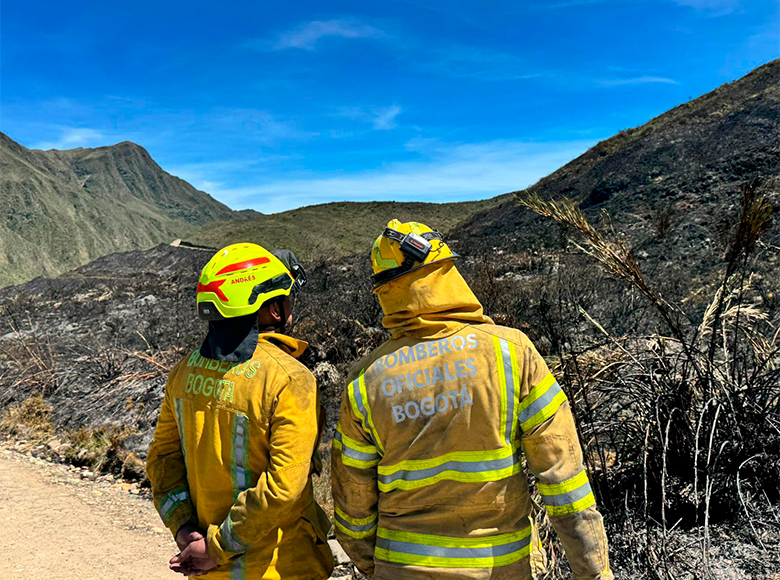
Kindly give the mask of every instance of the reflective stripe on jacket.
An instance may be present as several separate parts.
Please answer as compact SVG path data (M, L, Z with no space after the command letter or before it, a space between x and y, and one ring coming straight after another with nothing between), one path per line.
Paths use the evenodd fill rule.
M577 579L610 578L605 533L584 468L573 418L564 392L526 336L515 329L492 325L453 265L409 275L406 285L389 291L413 293L415 284L424 287L422 298L379 295L395 336L359 364L346 387L333 448L332 470L336 536L361 570L377 579L414 578L530 578L544 570L544 556L533 521L528 482L521 466L523 452ZM387 304L394 301L398 305L396 313Z
M221 565L202 578L240 580L246 578L327 579L333 566L326 538L329 524L324 513L314 501L310 474L312 457L322 424L315 377L293 357L303 352L305 344L280 334L261 334L253 357L245 363L225 362L205 358L196 351L179 363L170 374L154 438L148 454L147 469L157 510L173 534L185 523L192 522L207 530L208 553Z

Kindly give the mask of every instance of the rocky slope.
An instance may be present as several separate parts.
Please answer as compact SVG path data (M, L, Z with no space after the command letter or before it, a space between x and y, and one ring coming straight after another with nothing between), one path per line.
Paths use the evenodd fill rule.
M169 241L193 225L231 219L239 215L207 194L162 170L142 147L129 142L101 148L45 151L27 149L0 132L0 201L6 217L0 224L0 287L27 280L37 275L53 276L108 253L135 248L147 248L162 241Z

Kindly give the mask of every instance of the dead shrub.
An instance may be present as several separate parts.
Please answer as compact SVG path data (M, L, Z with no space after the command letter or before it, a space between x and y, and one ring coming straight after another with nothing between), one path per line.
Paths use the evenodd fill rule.
M649 220L651 225L655 231L657 237L662 240L668 238L676 224L677 218L678 217L676 208L671 204L665 204L658 207L653 211Z
M59 386L59 377L58 355L53 345L49 334L41 335L31 318L27 314L20 325L18 321L20 315L3 312L6 316L11 332L11 338L0 345L0 356L13 379L12 386L14 391L19 391L29 393L37 392L44 396L53 391Z
M681 566L706 577L711 576L711 526L743 513L753 529L754 542L762 543L758 529L769 524L754 517L755 509L771 509L780 499L777 483L780 473L780 320L770 320L752 289L750 258L760 236L768 228L772 208L756 180L742 187L741 212L725 254L721 282L712 292L708 307L694 316L685 313L681 303L670 303L655 290L622 237L613 230L608 214L603 213L602 230L594 228L572 201L546 201L531 192L519 199L530 210L573 228L584 240L573 243L582 253L598 262L605 272L629 285L652 307L663 329L644 335L632 332L616 336L578 304L581 313L604 342L594 350L570 348L560 350L557 374L562 374L577 415L586 449L586 458L600 501L631 545L630 567L649 578L671 578ZM696 561L681 562L670 535L674 529L691 528L697 529L699 549ZM577 341L574 324L569 323L568 336Z

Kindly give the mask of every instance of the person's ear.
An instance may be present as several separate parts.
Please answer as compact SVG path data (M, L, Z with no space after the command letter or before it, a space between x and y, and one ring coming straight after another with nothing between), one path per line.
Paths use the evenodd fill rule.
M276 301L270 304L269 311L273 320L273 321L277 323L281 321L283 315L282 310L282 306L283 305Z

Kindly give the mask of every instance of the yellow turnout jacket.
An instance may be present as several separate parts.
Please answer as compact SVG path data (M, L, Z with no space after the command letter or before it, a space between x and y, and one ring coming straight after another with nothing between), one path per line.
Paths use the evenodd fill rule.
M330 523L312 497L311 462L322 424L315 377L296 360L307 344L282 334L261 334L251 360L241 363L206 359L197 350L180 362L170 374L159 419L147 461L147 472L152 484L154 503L165 524L174 535L183 524L191 522L206 530L209 553L220 566L203 578L239 580L246 578L319 580L327 578L333 568L332 557L325 539Z
M544 571L545 559L533 521L533 506L521 461L523 451L576 579L611 579L605 533L588 480L572 414L566 396L527 337L517 330L494 325L452 263L419 269L379 288L378 294L392 338L360 362L348 379L333 447L332 474L337 538L359 568L375 579L470 578L529 579Z

